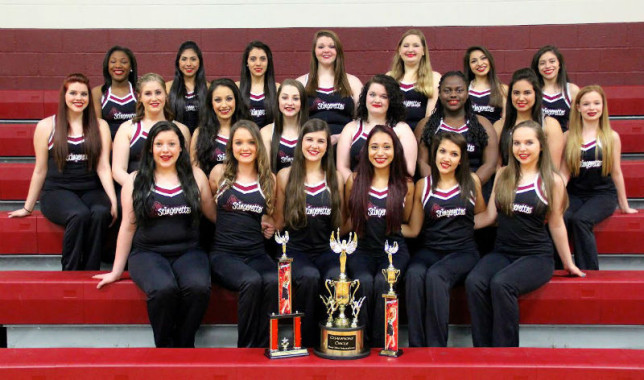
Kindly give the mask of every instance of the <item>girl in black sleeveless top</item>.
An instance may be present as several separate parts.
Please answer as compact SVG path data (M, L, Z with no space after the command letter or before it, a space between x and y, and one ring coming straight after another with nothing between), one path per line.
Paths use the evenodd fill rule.
M216 219L212 197L206 176L200 169L191 167L183 135L175 124L163 120L152 127L144 148L144 153L139 171L131 174L123 188L123 218L119 232L115 262L111 272L93 277L101 280L98 288L120 279L127 261L130 274L133 280L147 295L148 313L157 347L194 347L195 336L207 308L210 296L210 274L207 254L198 248L197 224L202 213L211 220Z
M275 82L274 66L272 54L269 46L260 41L254 40L247 45L242 55L240 81L236 83L240 90L242 100L250 112L251 119L257 124L260 129L266 125L273 123L276 113L275 107L276 101L276 92L280 85Z
M349 224L354 232L358 234L358 245L356 251L346 260L350 278L360 280L359 296L366 296L360 315L360 321L366 325L366 333L373 347L384 347L384 301L381 295L387 291L389 287L380 270L389 266L388 257L384 250L386 241L390 245L397 244L399 248L397 253L393 255L393 265L400 270L403 279L409 256L405 241L401 233L401 223L407 221L411 212L413 199L413 184L406 172L404 154L399 140L391 128L376 125L370 133L356 172L350 176L345 190L350 218Z
M9 217L23 217L31 214L40 194L42 214L49 220L65 227L62 252L62 270L98 270L100 266L102 249L105 233L109 225L117 216L116 196L110 173L109 154L111 140L107 123L97 119L89 89L89 80L82 74L70 74L66 78L61 88L57 114L44 119L38 123L34 135L34 142L36 161L24 207L9 214Z
M269 335L268 326L268 313L277 312L278 281L276 264L264 250L264 239L272 237L274 230L271 216L274 208L275 180L268 164L268 158L261 139L259 129L253 121L242 120L233 125L226 152L227 158L224 164L217 165L210 173L210 186L216 196L217 212L214 241L210 253L210 258L213 280L231 290L239 292L238 309L238 347L267 347Z
M573 106L568 131L564 134L566 145L562 169L563 177L569 177L567 188L571 205L564 216L573 245L575 262L580 269L599 270L596 241L593 231L595 225L613 214L617 205L623 213L637 213L636 209L629 207L620 162L621 142L618 134L611 129L607 112L605 94L600 86L586 86L579 92Z
M572 275L585 276L572 261L563 216L567 201L563 179L557 174L551 161L543 130L537 122L527 121L513 127L508 148L512 152L508 166L500 170L486 211L475 217L476 229L497 221L498 229L495 250L482 258L466 279L469 309L472 317L472 330L474 346L515 347L519 346L519 317L518 296L536 290L551 279L554 268L552 242L546 230L547 225L565 269Z
M405 237L416 237L421 232L420 249L414 253L407 270L406 279L406 299L409 328L409 344L413 347L443 347L447 345L448 332L450 291L453 286L462 281L478 261L479 255L474 238L474 214L485 210L485 203L482 196L480 182L477 176L470 172L467 154L467 142L461 134L450 132L434 136L430 157L431 174L417 182L415 191L414 204L409 225L403 225L402 232Z
M468 91L474 113L484 117L493 124L500 119L504 113L504 107L509 87L501 82L496 73L494 58L488 49L482 46L471 46L467 50L464 56L463 65L463 69L468 85Z

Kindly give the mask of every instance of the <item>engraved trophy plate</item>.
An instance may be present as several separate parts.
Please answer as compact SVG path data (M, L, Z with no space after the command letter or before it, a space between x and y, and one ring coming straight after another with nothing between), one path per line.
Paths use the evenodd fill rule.
M270 321L270 331L269 348L265 350L265 355L271 359L301 356L308 356L309 354L306 348L301 348L301 319L305 314L297 312L292 313L292 277L291 272L293 259L286 256L286 244L289 239L288 231L281 236L278 231L275 235L275 239L277 243L282 245L282 255L278 262L278 303L279 309L278 314L274 314L269 315Z
M398 347L399 337L399 304L397 295L394 290L393 287L400 275L401 271L393 266L393 256L399 249L397 242L390 246L388 241L386 241L384 250L388 254L389 264L388 268L381 270L390 287L388 293L381 295L385 300L384 307L385 335L385 348L378 353L383 356L396 357L402 355L403 351Z
M350 280L346 274L346 264L347 256L353 253L357 247L357 234L350 232L348 240L337 241L333 232L330 238L330 247L334 252L339 254L340 266L340 276L336 279L326 279L325 284L329 296L320 296L327 312L328 317L326 323L320 323L321 333L321 341L319 349L315 349L314 353L321 357L329 359L355 359L368 356L370 352L364 345L364 325L358 325L358 316L365 297L356 300L355 295L360 285L359 280ZM352 320L346 314L347 306L351 306ZM338 229L337 234L339 240L340 234Z

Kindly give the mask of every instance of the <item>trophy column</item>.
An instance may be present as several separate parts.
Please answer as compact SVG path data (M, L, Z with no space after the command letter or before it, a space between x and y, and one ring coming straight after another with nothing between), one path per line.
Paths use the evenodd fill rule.
M278 262L278 305L279 309L278 314L273 313L269 315L270 321L270 337L269 341L270 347L266 350L265 355L271 359L301 356L308 356L308 351L301 347L301 319L304 313L292 312L292 279L291 272L293 259L286 256L286 244L289 239L288 231L281 236L278 231L275 236L276 242L282 245L282 251L283 253Z
M399 304L397 295L392 287L396 283L401 271L393 266L393 256L398 250L398 245L395 241L391 247L387 241L385 245L385 251L388 255L389 260L389 264L388 268L381 270L390 286L388 293L381 295L384 299L385 327L385 345L384 349L380 351L380 355L384 356L395 357L402 355L402 349L398 348L399 336Z

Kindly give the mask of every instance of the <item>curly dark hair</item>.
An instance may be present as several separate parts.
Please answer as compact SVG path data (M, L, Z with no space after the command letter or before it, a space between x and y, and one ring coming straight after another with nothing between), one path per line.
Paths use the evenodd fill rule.
M358 105L356 113L356 117L361 120L366 121L368 120L368 112L366 104L366 100L367 94L372 84L379 84L385 87L389 102L389 105L386 116L388 126L393 127L398 123L405 120L406 114L406 110L403 104L403 98L398 84L392 77L382 74L377 74L372 77L365 85L360 93Z

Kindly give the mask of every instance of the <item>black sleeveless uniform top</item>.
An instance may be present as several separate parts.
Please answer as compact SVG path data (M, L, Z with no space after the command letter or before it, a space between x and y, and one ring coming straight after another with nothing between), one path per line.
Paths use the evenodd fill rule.
M189 128L191 135L197 127L199 123L199 99L197 94L193 91L186 94L184 98L185 100L185 105L183 117L183 120L177 120L185 125Z
M49 155L48 156L48 167L47 172L43 186L43 191L56 190L84 191L98 189L102 186L95 169L88 171L88 158L85 152L85 141L84 136L68 136L67 142L68 146L68 154L65 165L61 173L58 168L52 150L54 145L53 141L54 131L53 127L48 142ZM52 123L55 125L55 116Z
M141 121L133 124L134 132L131 137L127 172L131 173L139 169L140 163L142 156L143 148L146 142L148 136L148 132L144 130Z
M361 150L365 145L367 140L368 134L365 130L362 120L359 120L357 128L352 138L350 149L350 170L353 171L355 170L359 162Z
M570 91L569 85L567 84L566 95L562 92L555 94L546 94L544 91L542 98L542 108L544 116L550 116L556 119L560 124L563 132L568 131L568 124L571 106L569 97Z
M540 254L553 254L552 242L547 232L545 223L548 203L543 193L541 180L538 176L533 183L523 186L519 186L515 191L515 199L512 205L513 215L507 215L499 210L497 218L498 227L495 251L500 253L518 256Z
M314 257L329 251L329 239L333 229L331 215L331 197L330 190L327 185L326 180L315 185L305 184L306 202L306 211L307 223L305 228L294 230L289 230L290 239L288 245L289 248L297 252L302 252Z
M425 117L428 100L427 96L416 90L415 87L416 83L411 83L399 82L401 92L403 96L403 101L406 111L406 116L405 121L414 131L418 122Z
M439 126L434 133L438 134L442 131L459 133L467 140L467 153L470 167L470 171L475 172L483 163L483 151L487 145L487 141L478 141L474 137L472 133L469 133L469 121L461 127L454 128L446 124L441 119Z
M422 199L424 214L424 220L421 232L423 246L429 249L443 252L447 251L451 252L476 249L474 238L474 211L475 201L471 196L467 201L462 198L459 184L448 190L432 190L432 177L426 177Z
M263 93L258 94L250 93L249 99L250 101L250 114L254 122L261 128L267 124L266 115L265 94Z
M490 89L485 90L480 92L475 90L470 86L468 92L474 113L482 116L489 120L493 124L497 121L501 119L502 113L502 107L496 107L489 104L490 101L491 91Z
M150 218L146 224L137 226L132 242L133 250L155 252L167 256L178 256L198 246L198 228L194 227L192 213L199 210L193 210L188 206L184 192L180 186L170 189L155 185L150 195L153 199L153 206L149 213Z
M120 125L124 122L133 118L136 114L136 103L137 101L131 83L129 83L130 92L123 97L118 97L111 92L111 86L107 89L106 93L101 96L101 118L105 120L108 124L110 129L112 139L114 139L116 133Z
M316 118L326 121L331 131L331 135L340 134L345 125L353 119L354 107L354 103L351 96L343 97L332 88L318 88L316 92L316 96L311 96L308 98L309 112L309 118Z
M601 146L599 140L594 140L582 145L581 150L582 151L579 175L570 177L567 187L569 194L581 197L591 197L596 195L611 194L616 194L616 190L614 183L610 174L606 176L602 176L602 158L603 158Z
M388 193L388 189L379 190L371 187L368 195L369 197L366 222L363 236L358 239L358 250L365 252L369 255L378 257L387 255L384 251L385 242L388 241L390 245L397 241L399 246L406 244L400 231L387 235L386 211L386 201Z
M277 171L287 167L291 166L294 156L294 150L297 143L297 139L293 140L289 140L283 137L280 137L279 149L277 153Z
M265 198L258 183L242 184L236 182L217 196L217 219L215 227L215 236L213 248L214 252L223 251L232 252L239 255L246 255L248 251L256 251L264 248L264 239L261 227L261 221L266 209Z
M215 137L214 148L211 159L214 164L213 167L224 162L226 157L226 146L228 142L229 138L221 135L218 135Z

